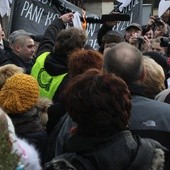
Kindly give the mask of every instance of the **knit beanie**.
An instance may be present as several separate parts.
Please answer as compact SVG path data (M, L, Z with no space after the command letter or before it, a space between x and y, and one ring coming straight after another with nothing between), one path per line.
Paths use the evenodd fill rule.
M39 98L39 87L37 82L35 78L29 75L25 74L15 74L6 80L6 81L0 92L0 106L3 110L9 114L11 113L18 114L26 111L30 109L35 105Z

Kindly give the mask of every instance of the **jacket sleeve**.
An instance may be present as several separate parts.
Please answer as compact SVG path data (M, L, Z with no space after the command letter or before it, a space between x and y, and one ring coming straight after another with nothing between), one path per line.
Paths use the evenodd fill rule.
M43 53L44 52L53 52L54 45L56 41L56 38L59 32L66 27L64 23L61 19L57 18L48 26L48 27L43 36L43 38L39 45L36 55L37 57Z

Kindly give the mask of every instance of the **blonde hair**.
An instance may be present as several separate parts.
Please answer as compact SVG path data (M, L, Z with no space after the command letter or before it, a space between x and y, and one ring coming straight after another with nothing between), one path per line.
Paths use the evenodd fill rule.
M151 58L147 56L144 56L143 65L146 72L146 75L144 81L144 85L146 88L146 95L149 99L150 98L154 99L156 95L160 92L165 89L165 85L164 83L165 79L165 75L162 67L155 61Z

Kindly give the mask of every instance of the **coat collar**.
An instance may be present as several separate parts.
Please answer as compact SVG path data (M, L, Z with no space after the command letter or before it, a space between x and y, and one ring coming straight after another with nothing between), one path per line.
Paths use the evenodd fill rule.
M135 84L131 83L130 84L129 82L128 87L131 93L131 95L136 95L145 96L145 87L142 85Z

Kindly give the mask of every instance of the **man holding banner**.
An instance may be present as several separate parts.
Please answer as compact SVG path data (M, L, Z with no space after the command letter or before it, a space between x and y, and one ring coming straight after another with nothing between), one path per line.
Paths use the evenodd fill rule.
M48 132L52 130L63 113L64 115L66 111L63 99L63 89L67 83L68 77L67 73L68 69L67 65L68 57L74 50L78 49L82 49L86 43L87 37L85 30L72 27L72 28L65 29L65 23L71 22L73 17L73 13L67 13L58 18L57 17L47 29L44 35L44 37L38 48L36 63L34 65L31 72L31 75L36 78L39 84L40 92L40 97L46 97L52 100L54 104L48 110L49 116L48 114L49 121L48 119L47 130Z

